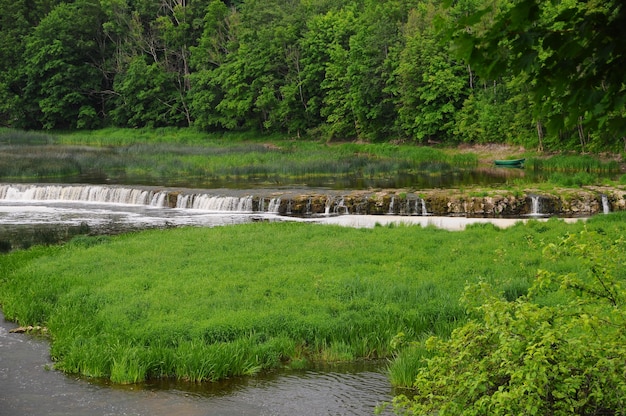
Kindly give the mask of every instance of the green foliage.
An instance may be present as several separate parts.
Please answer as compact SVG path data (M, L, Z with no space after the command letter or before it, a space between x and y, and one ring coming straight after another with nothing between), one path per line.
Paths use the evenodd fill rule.
M449 139L452 134L455 112L460 109L464 99L469 93L469 87L465 75L467 71L461 63L453 60L446 47L437 40L440 34L433 23L436 15L441 12L435 2L424 2L417 8L410 11L408 21L405 27L405 46L401 53L396 75L399 79L400 107L398 111L398 117L401 128L410 136L420 141Z
M526 295L512 301L503 299L491 285L484 283L468 286L463 296L464 303L476 317L454 331L448 340L432 337L424 344L433 356L426 358L415 379L413 397L399 396L394 400L395 409L402 414L476 415L499 414L546 414L559 415L624 414L626 385L623 362L626 357L624 322L626 318L626 292L623 287L626 246L623 239L601 232L584 230L544 246L544 257L555 262L578 260L578 268L560 272L540 271Z
M617 150L624 144L623 49L618 40L625 12L616 0L601 5L580 1L501 0L496 2L472 0L450 2L402 0L352 0L337 3L329 0L246 0L238 1L200 0L192 2L111 0L64 2L4 0L0 39L0 125L32 129L93 129L101 126L142 127L194 126L205 131L261 131L326 140L343 140L492 143L505 142L544 149ZM451 49L449 28L457 28Z
M613 0L600 3L583 1L554 1L519 0L484 4L483 10L460 20L456 27L455 41L458 52L482 75L493 79L506 74L521 74L530 78L529 90L533 99L536 118L549 121L553 131L577 131L582 149L585 149L588 134L584 130L589 129L606 137L618 148L620 139L626 131L624 120L624 74L614 69L624 64L626 54L617 34L621 32L626 20L626 11L619 1Z
M0 302L7 317L23 324L45 324L52 337L52 353L57 367L68 372L110 378L118 382L133 382L154 377L173 377L192 380L211 380L289 365L292 360L298 368L306 362L348 360L387 357L398 354L426 334L446 336L468 317L457 300L468 282L486 281L515 297L533 276L538 266L555 273L581 266L575 258L556 263L542 261L538 242L556 243L564 231L579 232L584 225L553 221L546 223L532 222L501 231L494 227L474 227L462 233L448 232L432 228L406 227L359 229L298 223L251 224L228 227L157 230L119 236L100 241L82 237L62 247L36 248L0 256ZM611 221L610 214L589 226L602 227L607 238L624 232L623 221Z
M97 54L97 40L100 36L98 30L101 16L97 7L87 0L69 4L63 3L54 8L38 25L26 39L24 54L24 74L26 82L24 89L24 100L28 103L25 111L32 111L39 127L47 129L56 128L92 128L98 126L98 120L95 116L97 100L93 93L100 90L101 78L96 65L99 58Z
M116 125L132 127L150 127L148 128L184 125L184 114L172 74L165 71L160 64L156 63L147 64L142 56L132 59L126 72L117 75L114 86L118 96L115 100L116 106L111 112L111 119Z

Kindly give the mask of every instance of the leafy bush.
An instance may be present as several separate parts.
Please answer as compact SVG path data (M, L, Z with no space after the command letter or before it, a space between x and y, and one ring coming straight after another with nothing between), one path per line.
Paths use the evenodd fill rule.
M579 415L605 414L626 415L626 371L623 363L626 358L626 292L624 288L626 257L624 238L614 241L599 232L582 231L568 236L559 243L546 246L544 255L555 262L574 257L584 261L578 272L560 273L540 271L528 293L514 301L507 301L484 282L466 288L462 301L482 319L473 319L453 332L449 340L431 336L424 344L435 356L425 359L415 381L415 397L399 396L393 400L397 413L412 414L464 415L522 414ZM477 299L482 304L474 308Z

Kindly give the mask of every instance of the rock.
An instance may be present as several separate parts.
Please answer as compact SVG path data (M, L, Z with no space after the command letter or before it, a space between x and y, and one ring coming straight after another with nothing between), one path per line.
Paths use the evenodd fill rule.
M21 327L14 328L8 331L11 333L16 333L43 334L47 333L48 329L46 327L40 326L19 326Z

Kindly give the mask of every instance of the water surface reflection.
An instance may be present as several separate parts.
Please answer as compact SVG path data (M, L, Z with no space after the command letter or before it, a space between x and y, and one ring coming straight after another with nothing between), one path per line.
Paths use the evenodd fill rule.
M380 366L323 369L302 372L277 374L261 377L230 380L221 383L189 384L170 382L150 383L128 386L115 386L69 376L49 369L52 365L49 356L49 347L46 341L26 335L9 333L15 325L6 321L0 313L0 415L13 416L96 415L137 415L222 416L237 415L241 416L324 415L371 415L378 403L391 400L393 391Z

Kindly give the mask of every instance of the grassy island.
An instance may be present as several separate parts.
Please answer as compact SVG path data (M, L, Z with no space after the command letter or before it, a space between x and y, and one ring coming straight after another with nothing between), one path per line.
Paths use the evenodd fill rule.
M400 333L403 341L419 340L431 334L445 336L466 319L466 312L458 300L466 284L481 281L489 283L511 300L526 292L539 268L561 273L576 270L578 258L555 262L542 258L542 246L587 227L615 239L626 232L626 217L620 212L569 225L556 219L545 222L533 221L502 230L489 225L472 226L463 233L408 226L357 229L298 223L258 223L227 227L156 230L111 237L78 237L63 246L36 247L0 256L0 303L7 318L22 324L47 326L57 369L127 384L153 378L175 378L194 381L219 379L287 367L304 368L314 362L330 362L399 357L403 356L397 340ZM395 383L407 383L416 369L399 368Z

